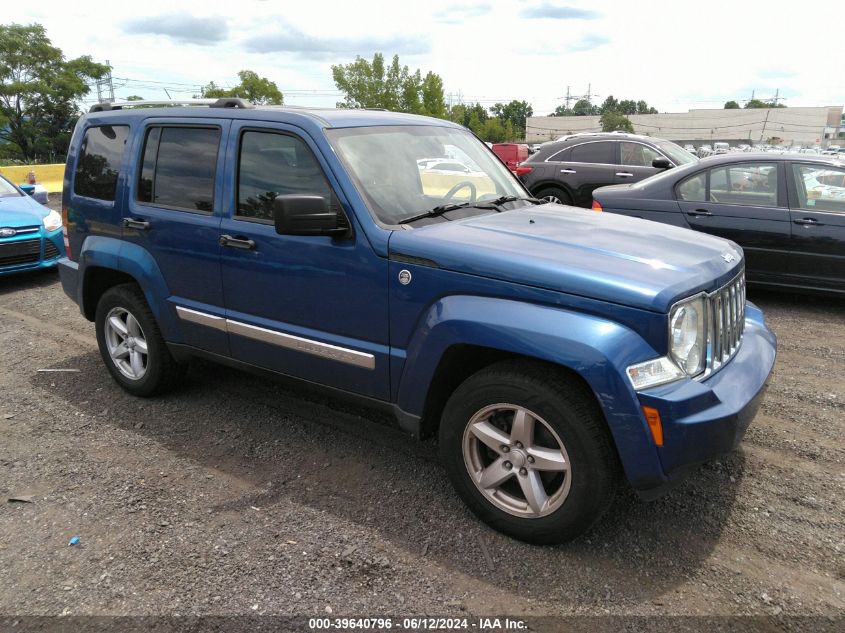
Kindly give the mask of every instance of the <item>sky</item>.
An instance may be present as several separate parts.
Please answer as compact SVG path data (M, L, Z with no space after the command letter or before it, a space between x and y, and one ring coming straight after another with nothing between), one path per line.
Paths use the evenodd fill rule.
M788 3L753 0L590 1L402 0L287 1L253 0L186 2L182 0L146 0L140 3L41 0L17 5L9 22L43 24L51 41L70 58L85 55L112 65L116 98L137 95L150 99L190 98L211 80L224 88L238 83L237 71L249 68L276 83L289 106L333 106L343 98L332 81L331 66L382 52L388 59L395 54L410 70L433 71L443 78L447 102L479 102L486 107L514 100L528 100L537 116L550 113L570 95L590 95L597 105L611 94L618 99L644 100L662 112L684 112L693 108L721 108L725 101L775 97L776 92L787 106L842 105L845 101L845 48L841 31L845 18L842 2L822 0ZM97 101L94 90L88 102Z

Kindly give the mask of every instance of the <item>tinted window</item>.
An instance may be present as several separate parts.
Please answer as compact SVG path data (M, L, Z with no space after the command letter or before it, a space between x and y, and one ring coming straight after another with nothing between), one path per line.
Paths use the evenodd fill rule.
M806 210L845 213L845 169L832 166L814 165L793 165L792 170L798 196L799 207Z
M622 142L620 145L620 165L651 167L654 159L662 156L660 153L644 145L638 143Z
M270 133L247 131L242 135L241 144L238 187L238 204L236 216L265 220L273 220L273 201L277 196L295 194L324 196L331 206L332 202L331 189L318 162L303 141L292 136Z
M220 130L216 128L156 127L148 131L144 151L142 168L138 191L138 200L165 207L209 212L213 210L214 181L220 135Z
M778 189L778 174L777 165L770 163L739 163L727 167L710 170L710 202L751 206L759 206L774 207L778 205L777 193Z
M74 180L74 192L78 195L109 201L114 201L119 170L128 133L130 127L123 125L118 126L102 126L89 128L84 136L77 162Z
M706 172L702 172L684 180L678 184L676 190L677 196L680 200L689 201L706 201Z
M547 160L549 161L564 162L569 160L571 152L570 148L566 148L559 151L550 156Z
M570 160L573 162L610 164L614 164L613 150L614 146L612 142L593 142L572 147Z

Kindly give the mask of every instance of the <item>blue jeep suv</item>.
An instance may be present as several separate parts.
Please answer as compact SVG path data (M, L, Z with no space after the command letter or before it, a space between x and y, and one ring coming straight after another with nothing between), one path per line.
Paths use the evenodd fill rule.
M584 533L607 508L622 477L646 498L658 495L693 465L735 448L756 413L775 360L775 340L758 309L745 301L744 253L732 242L663 224L563 207L533 198L495 155L466 129L446 121L382 111L255 107L236 98L178 106L97 105L79 121L70 146L64 185L63 212L69 255L59 263L63 288L95 325L101 356L112 377L131 394L150 397L173 387L190 357L203 357L238 367L273 372L392 412L401 427L419 437L437 436L443 463L460 496L480 518L499 530L534 543L560 542ZM461 169L426 169L432 157L461 165Z

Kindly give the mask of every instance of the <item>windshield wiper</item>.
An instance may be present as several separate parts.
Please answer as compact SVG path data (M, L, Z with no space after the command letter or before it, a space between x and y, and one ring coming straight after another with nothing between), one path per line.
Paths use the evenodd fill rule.
M413 222L417 220L429 217L436 217L450 211L470 206L470 202L466 202L462 203L450 203L437 206L432 209L399 221L398 224L405 224Z
M472 206L479 208L494 208L500 211L499 207L504 204L509 202L524 201L529 202L535 205L545 203L545 201L530 197L523 197L511 195L507 195L491 200L486 200Z

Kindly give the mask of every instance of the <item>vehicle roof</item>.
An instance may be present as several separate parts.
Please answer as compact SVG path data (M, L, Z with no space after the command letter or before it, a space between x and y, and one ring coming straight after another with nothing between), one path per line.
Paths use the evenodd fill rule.
M757 161L767 161L765 162L797 160L806 163L810 162L814 163L842 165L842 161L835 157L813 154L784 153L750 152L744 152L740 153L732 153L708 156L701 159L697 164L699 167L706 166L711 166L715 164Z
M284 106L257 106L248 108L191 106L145 107L126 107L87 113L84 118L106 121L111 119L125 121L152 118L176 117L180 118L231 119L279 122L289 123L308 122L323 128L340 128L374 126L407 125L420 125L443 126L463 129L463 127L451 121L418 115L401 113L383 110L356 109L308 108Z

